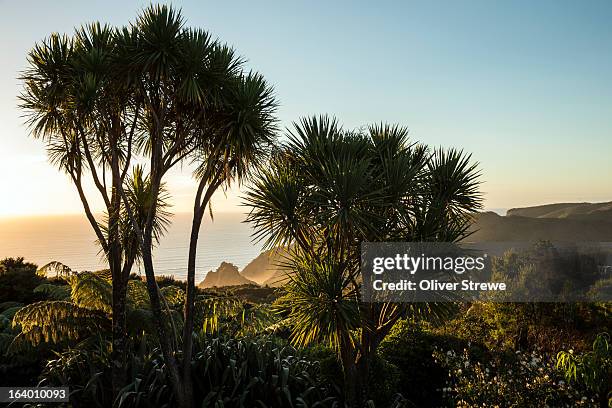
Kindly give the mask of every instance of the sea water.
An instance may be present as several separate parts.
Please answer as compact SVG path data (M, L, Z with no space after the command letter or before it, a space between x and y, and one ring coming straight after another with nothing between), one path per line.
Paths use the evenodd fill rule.
M41 266L51 261L60 261L76 271L104 269L107 265L100 253L93 230L83 215L67 215L65 216L47 216L0 218L0 258L20 256ZM252 241L251 235L253 231L248 224L244 223L245 215L237 212L233 213L214 213L214 222L207 214L199 235L196 282L201 281L209 270L215 270L222 261L233 263L241 269L261 252L261 245ZM191 222L191 214L181 213L173 215L171 225L154 252L154 259L157 275L173 276L178 279L185 279L186 273ZM145 274L141 266L136 265L132 272Z

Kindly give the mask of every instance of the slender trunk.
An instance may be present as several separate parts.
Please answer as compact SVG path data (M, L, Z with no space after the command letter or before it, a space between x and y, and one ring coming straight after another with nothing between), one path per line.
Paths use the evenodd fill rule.
M352 347L343 345L340 351L343 373L344 391L345 405L351 408L361 408L362 405L360 401L360 394L357 381L357 368L355 362L354 352Z
M191 362L193 350L193 337L195 297L196 290L195 285L196 262L197 252L197 244L202 221L206 208L212 196L220 184L218 177L215 177L204 194L204 198L202 200L202 193L204 190L206 178L201 179L196 195L189 248L187 277L186 296L184 308L183 354L183 367L182 371L183 375L185 396L189 404L193 404L193 384L191 380Z
M151 304L152 311L162 352L176 399L179 407L184 408L188 407L185 397L177 360L176 360L172 346L170 337L168 335L162 310L159 290L155 278L152 256L152 247L151 234L147 233L144 238L143 261L145 272L148 292Z
M112 365L112 377L113 399L117 398L119 391L127 384L127 367L126 360L127 338L126 315L126 285L123 278L118 280L113 275L112 296L112 351L111 355Z
M115 399L126 383L126 347L127 343L126 310L127 282L123 275L122 260L122 250L120 238L119 223L121 203L120 191L122 180L120 176L118 152L114 148L111 153L112 190L110 204L108 211L108 258L112 279L112 368L111 372L112 378L113 395ZM111 138L111 145L116 147L116 138Z
M608 390L604 388L599 392L599 407L602 408L609 408L610 404L609 399L609 390Z
M161 305L161 298L158 286L155 277L154 267L152 258L153 238L153 225L157 208L153 204L149 212L143 233L142 250L143 265L145 270L147 288L162 353L173 390L179 407L184 408L188 407L183 389L179 367L168 331L166 327ZM151 195L152 202L156 203L159 195L161 179L157 170L159 168L152 165L151 180L152 184ZM154 154L152 160L152 164L156 164L156 155Z
M368 400L370 395L369 390L369 377L371 360L375 353L375 346L373 343L373 334L368 330L362 328L361 345L361 353L356 365L357 367L356 380L360 394L360 402L363 403Z
M193 348L194 305L195 299L195 275L198 238L204 211L200 208L195 208L190 238L187 277L186 295L184 311L183 353L183 381L185 396L190 407L193 402L193 385L191 379L191 363Z
M152 256L152 246L153 227L157 210L156 205L152 205L148 213L143 231L142 250L143 264L145 271L148 293L161 348L169 378L175 395L178 408L189 408L191 403L186 400L179 365L175 356L175 351L166 327L162 311L160 293L156 282ZM152 139L152 144L150 161L151 167L150 173L151 187L151 195L150 199L152 203L157 203L159 195L162 177L167 169L164 168L163 137L163 128L165 108L157 98L150 106L150 110L155 120L155 127L151 135Z

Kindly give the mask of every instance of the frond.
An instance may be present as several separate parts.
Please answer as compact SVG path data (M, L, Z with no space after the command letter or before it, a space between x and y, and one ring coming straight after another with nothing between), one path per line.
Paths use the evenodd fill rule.
M94 311L99 311L110 314L112 307L112 287L110 282L98 273L87 272L83 272L71 277L69 282L71 287L71 299L77 307Z
M330 256L324 259L311 257L306 254L296 254L293 258L293 274L289 275L290 282L285 286L288 293L277 301L278 312L288 313L289 321L292 326L291 341L297 346L303 347L316 342L320 342L337 351L343 346L353 343L352 332L361 325L358 302L358 294L355 289L349 290L351 276L342 264Z
M202 326L202 330L204 334L217 333L220 329L221 325L224 320L235 316L242 311L242 301L234 296L228 295L221 295L223 296L203 297L196 299L195 306L195 312L197 316L201 316Z
M145 309L150 308L150 303L149 296L147 290L146 285L143 281L139 279L135 280L133 279L129 279L127 287L127 300L131 307L135 309Z
M50 37L34 45L28 56L29 68L23 72L20 78L24 84L24 89L19 98L21 102L20 106L26 113L26 122L32 131L33 135L47 140L61 133L67 126L71 119L70 109L73 102L70 92L73 70L71 66L71 60L73 53L73 42L71 38L54 33Z
M14 316L12 326L21 330L14 342L26 341L34 345L44 342L51 343L60 343L66 341L75 341L100 330L108 328L109 321L106 316L97 311L80 307L71 302L63 301L45 301L31 304L20 309Z
M298 238L298 234L306 224L307 215L302 212L305 203L307 187L285 157L279 157L272 160L268 169L261 169L244 197L244 205L252 207L246 220L253 225L253 238L258 241L265 240L263 245L266 249L290 245Z
M58 285L45 283L38 286L34 289L34 293L42 293L46 295L48 299L55 300L69 300L71 295L71 290L70 286L66 285Z
M150 177L144 174L144 169L139 165L134 167L132 174L126 181L124 188L127 199L127 204L124 202L121 210L120 229L122 237L122 246L127 255L135 254L138 259L141 255L141 251L133 221L135 221L140 231L144 231L148 215L153 205L152 187ZM170 224L170 218L172 214L168 210L170 206L169 201L170 197L164 184L161 184L156 203L156 215L153 221L152 233L154 244L158 243ZM128 211L126 205L130 208L134 220L131 219Z
M263 333L272 333L279 327L275 326L281 321L280 317L270 305L263 304L259 305L251 305L248 307L244 308L240 315L239 328L236 335L241 337L257 335Z
M38 269L37 272L38 275L48 277L63 277L71 275L73 271L72 272L71 268L58 261L51 261Z
M173 65L180 59L180 47L184 20L180 12L169 6L163 5L151 5L144 10L137 19L136 26L141 37L140 47L132 56L133 63L145 73L149 74L152 80L158 80L171 77Z

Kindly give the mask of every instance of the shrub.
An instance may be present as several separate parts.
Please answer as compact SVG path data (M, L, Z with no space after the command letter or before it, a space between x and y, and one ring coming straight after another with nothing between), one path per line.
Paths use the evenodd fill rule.
M70 404L64 405L78 407L82 406L102 408L112 406L110 362L110 352L107 344L95 349L90 350L82 348L70 349L55 354L55 358L50 359L43 370L41 376L40 386L67 386L70 390ZM132 362L136 361L133 357Z
M435 347L448 347L452 348L463 347L464 343L459 338L443 335L437 335L428 330L424 323L415 323L407 320L399 320L379 347L379 357L396 367L399 372L395 374L397 378L397 385L396 392L401 392L404 397L419 407L428 406L439 406L442 402L439 391L443 385L447 374L440 364L431 357ZM380 372L379 376L386 375Z
M320 344L314 344L302 350L302 355L305 359L318 362L319 366L319 374L322 381L335 387L340 391L343 387L343 378L342 367L336 352L330 348Z
M557 354L557 368L562 369L564 373L565 377L568 381L575 381L584 386L592 392L598 395L598 399L600 403L600 407L605 407L612 406L612 348L610 344L610 336L606 333L601 333L595 339L592 346L592 350L581 354L574 354L573 350L566 351L562 351Z
M566 382L561 374L555 368L552 359L537 352L527 353L518 352L506 354L497 354L486 362L478 360L466 349L458 353L452 350L436 349L432 355L448 372L448 378L442 390L442 395L446 403L451 406L462 407L573 407L579 406L590 407L596 406L595 399L588 396L584 389L575 387Z
M0 261L0 303L12 301L26 304L44 299L43 295L33 292L34 288L42 283L46 280L36 274L37 269L36 265L28 262L24 262L24 258L6 258Z

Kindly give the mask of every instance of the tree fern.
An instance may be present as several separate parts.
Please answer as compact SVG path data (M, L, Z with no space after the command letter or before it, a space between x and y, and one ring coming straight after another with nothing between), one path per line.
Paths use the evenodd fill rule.
M41 293L46 295L48 299L55 300L66 300L70 299L71 294L71 290L70 286L64 285L57 285L48 283L44 283L36 287L34 290L35 293Z
M102 311L110 314L112 306L112 288L111 284L104 276L99 273L84 272L77 275L72 276L69 281L71 288L71 299L76 305L82 308Z
M60 343L68 341L75 341L93 333L107 330L111 321L101 312L81 307L68 301L43 301L28 305L20 309L13 318L12 327L21 329L11 346L17 347L19 342L25 341L33 345L37 345L44 342L49 343Z
M150 302L146 286L142 280L138 279L133 279L128 281L128 285L127 298L128 304L131 308L135 308L146 309L150 308Z
M41 267L37 270L37 274L44 277L63 277L70 276L73 272L71 268L58 261L52 261Z

